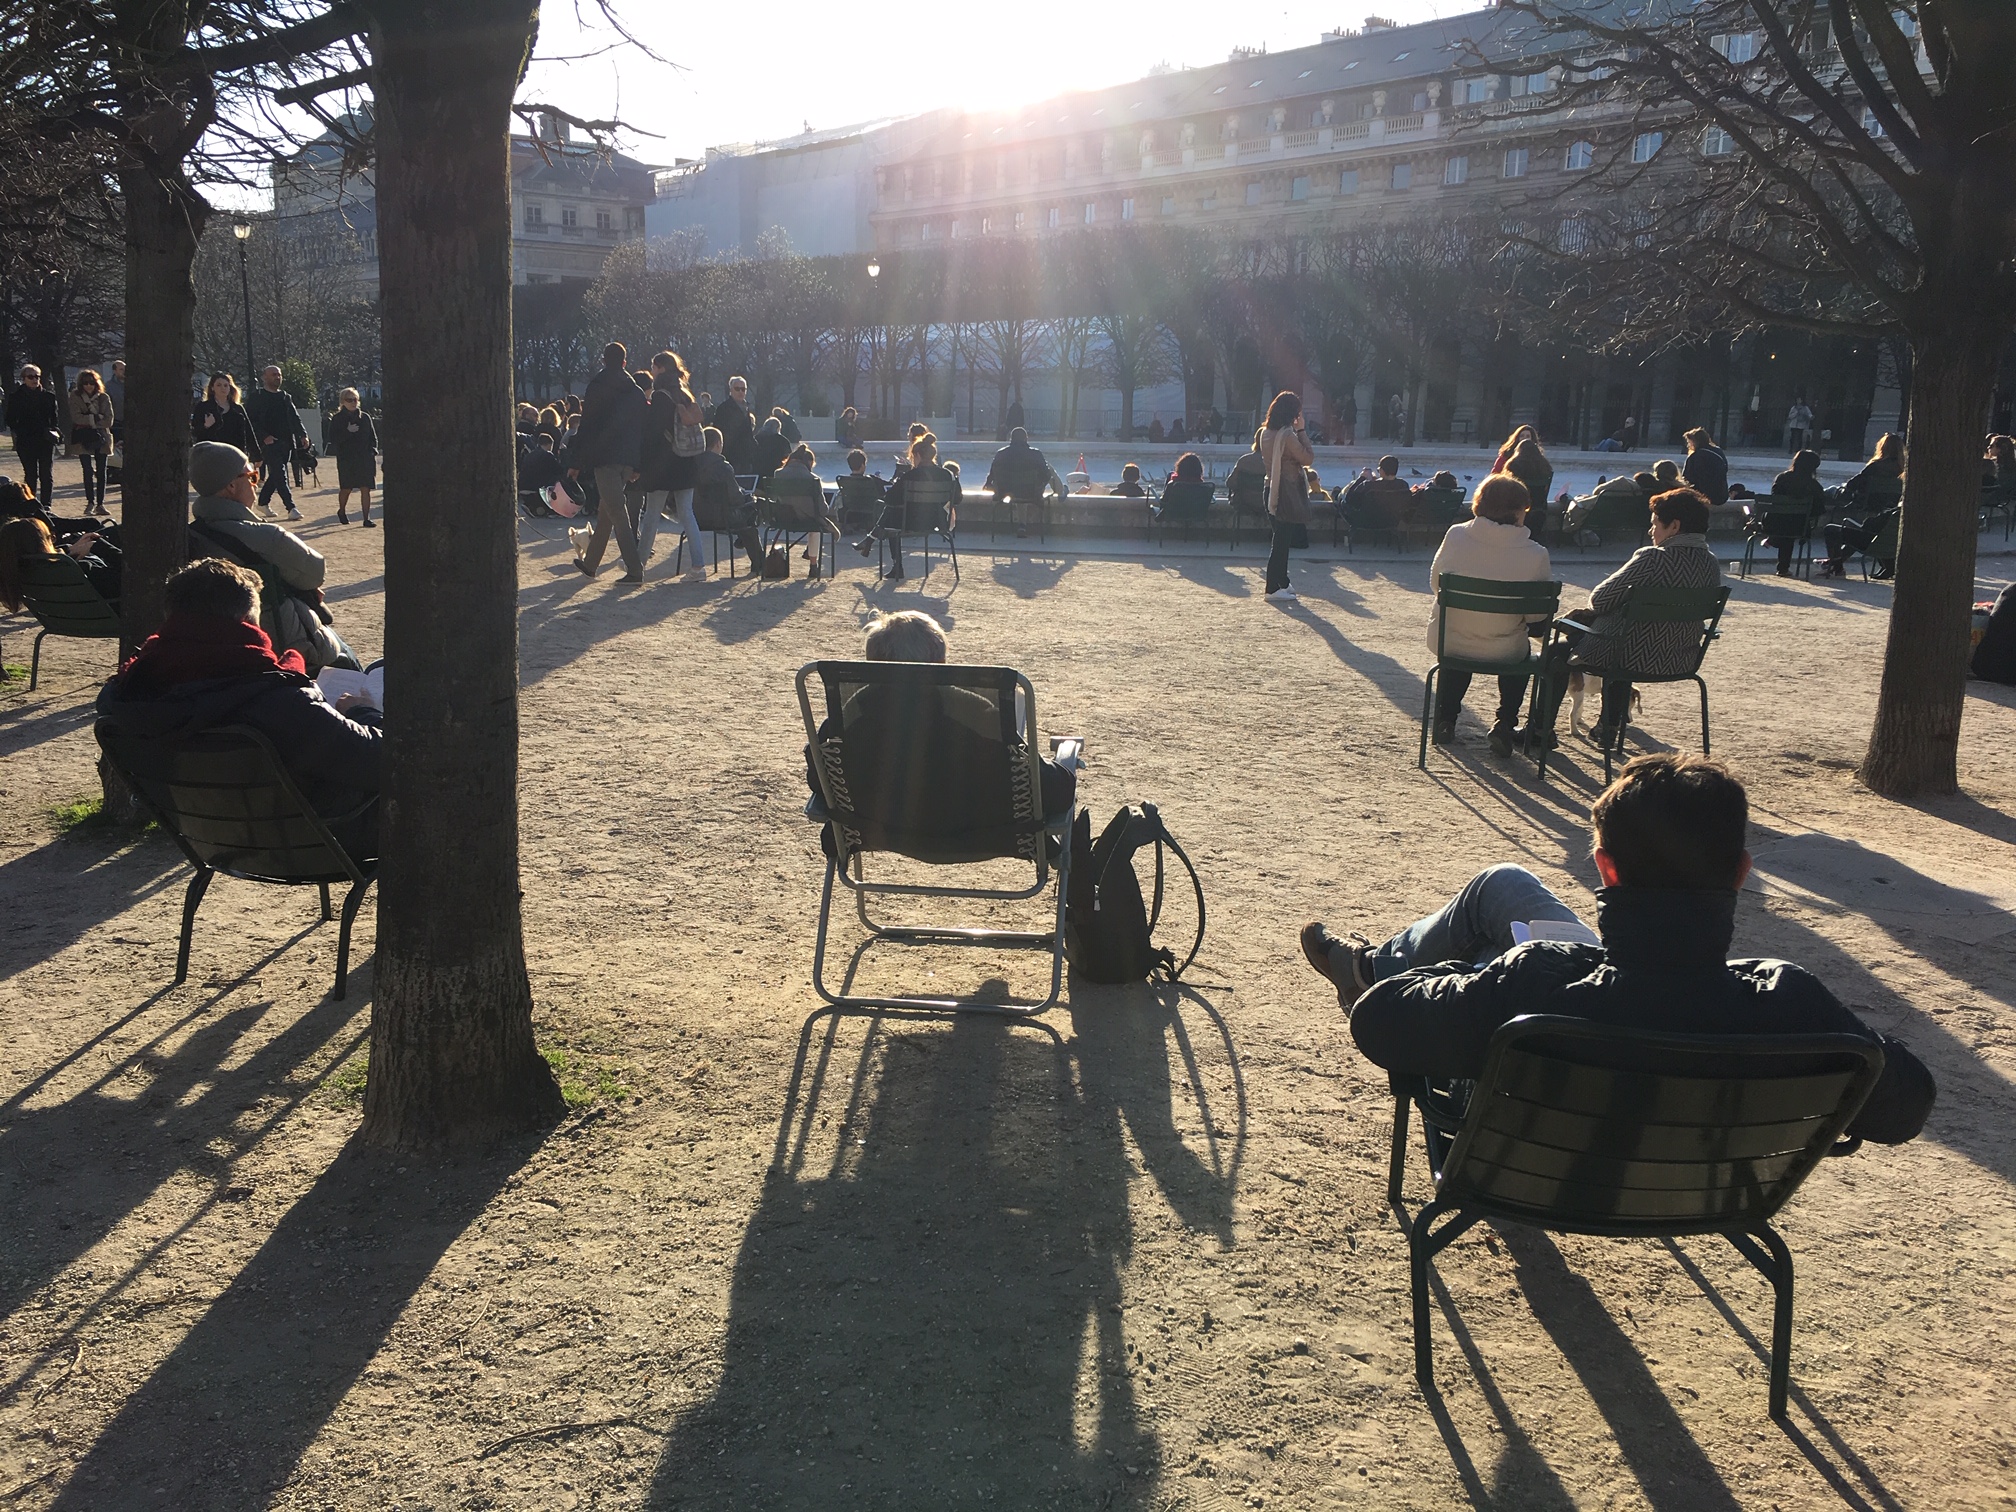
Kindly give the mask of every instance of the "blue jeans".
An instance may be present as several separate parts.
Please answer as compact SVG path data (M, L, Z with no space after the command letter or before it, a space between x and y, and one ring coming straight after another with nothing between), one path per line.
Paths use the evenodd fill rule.
M1624 445L1614 437L1605 437L1596 443L1590 450L1602 453L1619 452L1625 450Z
M267 473L258 495L259 508L266 509L276 490L280 496L286 509L291 512L296 508L287 475L291 449L285 442L263 449L262 458Z
M1490 867L1474 876L1443 908L1394 935L1372 953L1370 963L1374 980L1382 980L1418 966L1455 962L1481 964L1513 948L1512 923L1542 920L1577 921L1577 916L1534 875L1521 867L1509 864Z

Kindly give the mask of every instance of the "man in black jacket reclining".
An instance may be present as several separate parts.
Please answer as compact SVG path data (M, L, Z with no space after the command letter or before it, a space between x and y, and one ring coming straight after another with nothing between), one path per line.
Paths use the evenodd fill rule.
M1880 1043L1886 1055L1882 1075L1849 1131L1878 1143L1899 1144L1919 1134L1935 1100L1933 1076L1904 1045L1870 1030L1814 977L1792 963L1769 959L1727 960L1739 890L1752 865L1745 843L1748 799L1740 782L1721 764L1696 756L1660 754L1633 759L1593 807L1600 943L1590 943L1572 911L1527 870L1503 865L1479 873L1442 909L1374 947L1360 935L1340 938L1319 922L1304 927L1300 944L1311 966L1334 985L1359 1048L1374 1063L1394 1073L1444 1080L1478 1077L1494 1030L1520 1014L1562 1014L1622 1027L1705 1034L1850 1033Z

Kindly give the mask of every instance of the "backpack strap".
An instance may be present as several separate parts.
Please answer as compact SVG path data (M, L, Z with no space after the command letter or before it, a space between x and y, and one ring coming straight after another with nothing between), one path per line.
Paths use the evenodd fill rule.
M1174 981L1193 963L1205 937L1206 927L1206 904L1200 878L1193 863L1164 825L1156 805L1144 802L1142 806L1143 813L1152 823L1157 843L1155 901L1155 915L1159 916L1163 892L1163 868L1161 848L1165 844L1182 864L1192 883L1198 914L1195 938L1189 951L1180 963L1169 969L1169 980Z

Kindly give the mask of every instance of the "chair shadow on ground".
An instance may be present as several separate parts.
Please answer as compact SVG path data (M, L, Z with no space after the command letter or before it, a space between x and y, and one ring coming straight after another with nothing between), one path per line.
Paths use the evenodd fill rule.
M973 1013L927 1021L897 1013L814 1012L802 1032L764 1192L735 1266L719 1387L671 1429L650 1504L717 1507L944 1506L977 1499L1005 1505L1155 1506L1160 1450L1124 1367L1122 1275L1132 1249L1125 1126L1183 1219L1227 1241L1243 1138L1243 1092L1234 1092L1240 1131L1199 1154L1186 1147L1170 1112L1170 1043L1211 1129L1235 1118L1193 1069L1231 1051L1222 1021L1195 994L1154 993L1145 985L1073 1016L1080 1036L1067 1044L1049 1023Z
M1013 592L1018 598L1030 600L1055 587L1076 564L1076 558L1051 556L1018 548L1009 553L996 553L990 567L993 581Z

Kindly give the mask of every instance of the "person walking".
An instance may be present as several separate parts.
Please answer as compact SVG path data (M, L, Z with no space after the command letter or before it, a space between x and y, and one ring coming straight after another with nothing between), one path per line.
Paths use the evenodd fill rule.
M251 420L265 477L258 495L258 508L270 518L272 498L277 491L290 520L302 519L288 481L288 464L296 448L307 444L306 432L292 398L281 389L282 371L276 364L263 369L260 388L247 398L244 409Z
M703 539L693 507L699 459L706 450L704 413L691 388L690 373L676 353L665 349L654 356L651 364L654 381L641 483L644 489L640 539L640 552L646 563L650 558L659 516L669 497L692 553L685 576L690 581L704 580L707 569Z
M29 491L46 505L53 499L53 455L61 433L61 406L57 395L43 386L41 368L31 363L20 368L19 383L7 397L1 417L10 433L23 471L23 481Z
M1786 436L1788 453L1795 454L1806 448L1808 435L1813 421L1813 414L1803 395L1795 398L1788 411Z
M1306 468L1315 460L1306 439L1302 404L1297 394L1283 390L1269 407L1260 447L1267 469L1268 510L1273 524L1272 549L1266 570L1265 593L1270 602L1291 603L1299 600L1289 581L1288 565L1290 549L1307 549L1310 511Z
M359 392L346 386L339 394L339 407L330 422L330 439L337 464L339 524L348 524L347 506L350 493L354 488L360 495L361 523L364 528L376 528L370 514L372 491L376 483L376 459L378 444L374 423L369 415L362 411Z
M193 443L214 442L235 447L249 456L258 457L259 449L253 424L241 401L241 392L231 374L219 372L212 375L206 388L204 398L198 401L192 410L191 433Z
M746 377L733 376L729 379L728 395L713 412L711 424L723 434L723 454L739 476L747 476L755 473L755 422L748 404L748 387Z
M586 576L595 577L612 529L626 570L623 583L641 583L643 564L625 500L626 486L637 478L648 406L645 396L626 368L627 350L621 342L610 342L604 349L602 370L590 381L583 397L579 429L570 449L569 476L577 478L583 469L591 471L599 497L595 522L585 541L578 529L569 533L579 553L575 564Z
M80 372L68 396L71 448L80 461L86 501L86 515L110 515L104 503L106 460L112 448L113 405L104 390L102 378L95 370L86 368Z

